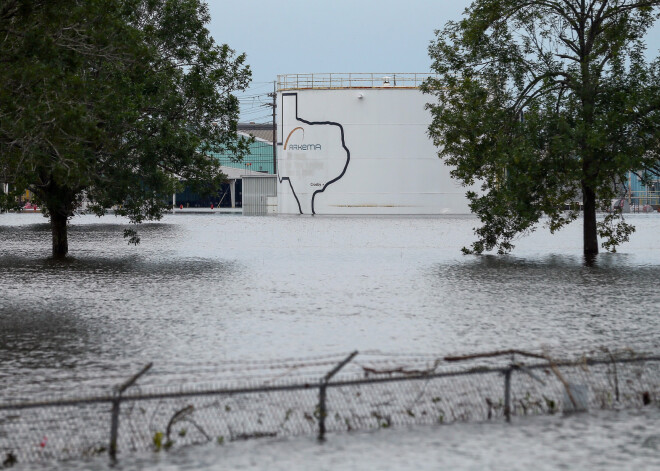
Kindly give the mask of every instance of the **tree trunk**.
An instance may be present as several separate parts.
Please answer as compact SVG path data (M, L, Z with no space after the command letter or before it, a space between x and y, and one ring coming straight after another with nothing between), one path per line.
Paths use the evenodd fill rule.
M50 214L50 220L52 235L52 253L54 258L61 258L66 256L68 252L67 221L68 217L57 211L49 210Z
M583 223L583 248L585 257L592 257L598 253L597 225L596 224L596 199L595 192L590 187L583 183L582 187L583 197L584 225Z

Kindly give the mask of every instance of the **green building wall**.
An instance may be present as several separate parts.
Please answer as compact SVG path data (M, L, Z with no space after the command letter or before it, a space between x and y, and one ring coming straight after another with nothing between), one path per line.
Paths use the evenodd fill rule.
M250 151L241 162L232 162L230 154L214 153L210 154L218 159L222 166L236 168L270 174L274 174L273 147L270 143L258 140L250 144Z

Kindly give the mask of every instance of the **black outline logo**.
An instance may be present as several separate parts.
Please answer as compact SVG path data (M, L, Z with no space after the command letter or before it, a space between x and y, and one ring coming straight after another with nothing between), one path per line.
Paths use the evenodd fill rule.
M282 93L282 117L284 117L283 109L284 105L284 96L294 96L296 104L295 107L295 112L296 120L309 125L329 125L338 126L340 130L342 146L346 152L346 161L344 166L340 175L329 181L324 184L323 188L315 191L312 196L311 205L312 214L316 214L314 207L315 199L318 194L324 192L328 186L340 180L345 174L350 162L350 152L345 143L344 128L340 123L331 121L322 121L314 122L303 119L298 116L298 93ZM300 214L303 214L299 200L296 194L291 181L289 177L278 178L280 183L285 180L288 180L293 193L299 208ZM304 134L304 130L300 127L295 127L289 134L284 145L285 150L291 136L296 130L301 129Z

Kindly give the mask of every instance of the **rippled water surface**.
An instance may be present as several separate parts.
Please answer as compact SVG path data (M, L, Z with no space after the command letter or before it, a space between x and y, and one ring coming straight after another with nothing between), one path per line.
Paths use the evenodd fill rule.
M660 410L645 411L610 411L566 417L555 416L518 419L515 424L496 423L417 427L412 429L330 435L322 445L312 438L270 439L235 443L228 446L204 446L180 450L170 454L146 454L132 457L129 462L111 468L103 459L71 466L70 470L112 470L123 471L138 469L166 471L227 469L245 471L267 470L272 471L331 471L342 470L377 471L496 470L516 471L575 470L622 470L649 471L660 469L660 432L657 426Z
M578 223L551 237L544 228L519 241L513 256L463 256L459 248L470 243L477 220L471 217L248 217L233 215L169 215L162 222L142 225L139 247L128 246L122 236L126 223L111 216L100 219L90 216L76 217L70 224L70 259L63 262L50 260L50 230L39 214L1 214L0 221L0 380L5 397L31 397L62 385L58 378L97 377L100 384L112 384L148 361L186 375L180 365L238 358L304 357L316 354L378 349L387 352L472 352L514 347L577 350L602 345L657 351L660 341L660 215L630 215L638 230L618 254L600 254L594 267L585 267L581 255L581 227Z

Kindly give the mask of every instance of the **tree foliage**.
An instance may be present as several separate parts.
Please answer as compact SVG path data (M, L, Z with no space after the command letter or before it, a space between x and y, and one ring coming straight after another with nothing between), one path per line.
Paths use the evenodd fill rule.
M451 175L466 184L480 183L482 192L468 192L471 210L479 217L483 225L475 231L478 238L466 252L478 253L496 248L500 254L512 250L514 238L534 230L537 222L546 216L551 233L578 218L578 209L564 210L569 203L581 200L584 217L584 251L587 256L598 252L598 234L609 251L626 240L634 228L625 222L621 214L613 213L597 224L596 209L608 207L611 199L621 195L629 171L649 170L657 172L660 155L660 61L646 62L644 36L659 15L660 0L475 0L460 21L446 24L428 49L438 76L428 80L422 88L439 99L428 106L434 116L429 131L445 162L455 167Z
M34 193L52 221L54 256L67 254L66 223L84 197L92 204L91 209L100 215L117 204L117 212L135 223L160 218L169 199L182 180L199 187L216 188L223 179L218 162L207 157L208 152L232 151L239 156L247 150L247 142L237 138L238 100L231 92L246 88L251 74L243 55L237 55L226 45L216 45L205 26L210 20L207 6L200 0L2 0L0 14L0 181L9 182L14 193L5 196L5 206L27 189Z

